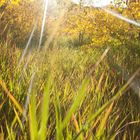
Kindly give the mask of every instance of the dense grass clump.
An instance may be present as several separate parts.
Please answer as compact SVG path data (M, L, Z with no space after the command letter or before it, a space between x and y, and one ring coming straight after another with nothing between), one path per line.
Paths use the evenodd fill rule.
M120 48L111 48L107 50L103 48L89 48L85 49L79 48L76 49L56 47L38 52L35 49L24 58L26 59L19 63L21 52L18 48L11 47L1 43L0 50L0 119L0 139L30 139L35 140L39 139L43 140L48 139L56 139L60 140L65 139L109 139L140 140L140 100L138 97L139 92L138 88L140 72L138 69L139 67L140 57L137 55L130 55L129 50L123 48L120 52ZM131 61L133 65L131 68Z

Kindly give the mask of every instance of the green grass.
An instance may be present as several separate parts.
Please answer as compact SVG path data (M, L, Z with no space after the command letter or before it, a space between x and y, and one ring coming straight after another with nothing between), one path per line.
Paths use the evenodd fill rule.
M81 48L72 49L67 47L63 48L53 47L52 49L48 49L46 52L42 51L36 54L36 50L33 50L31 56L27 55L19 67L18 64L21 54L21 50L17 48L13 48L2 43L0 46L0 112L0 139L8 139L12 140L17 139L46 140L44 139L70 140L74 139L83 140L99 139L110 140L118 139L127 140L139 140L140 136L140 100L138 96L130 86L131 83L139 78L140 71L138 71L140 59L139 56L133 56L128 50L117 48L111 48L105 57L102 56L105 50L104 48L89 49L85 50ZM27 114L24 114L25 110L24 110L27 97L30 97L30 102L26 109ZM25 62L29 62L26 68L24 66ZM128 75L124 77L124 71ZM101 62L101 56L104 57ZM134 67L131 66L132 63Z

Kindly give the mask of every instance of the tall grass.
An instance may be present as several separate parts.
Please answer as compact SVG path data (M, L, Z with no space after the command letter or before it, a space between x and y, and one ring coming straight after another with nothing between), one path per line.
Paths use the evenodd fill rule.
M0 132L0 139L8 139L12 140L17 139L26 139L37 140L54 139L61 140L65 139L69 140L74 139L84 140L97 139L123 139L140 140L139 130L140 132L140 102L138 97L138 93L136 94L130 83L134 83L138 79L140 71L138 68L139 66L139 56L135 59L132 55L128 58L135 63L134 59L138 60L133 69L126 60L125 50L123 50L121 56L120 53L114 53L115 57L112 57L110 51L114 51L111 48L108 53L104 53L104 49L100 48L85 50L80 48L76 49L66 48L59 48L55 47L46 51L48 52L41 51L35 55L37 56L32 55L26 56L24 60L19 67L18 64L20 59L21 51L17 48L14 49L3 44L1 44L0 57ZM27 96L29 96L30 101L25 108L27 101ZM124 78L123 72L127 72L127 78ZM35 75L32 80L32 75L35 70ZM28 60L26 67L24 65ZM44 60L41 56L45 56ZM30 87L30 93L28 91Z

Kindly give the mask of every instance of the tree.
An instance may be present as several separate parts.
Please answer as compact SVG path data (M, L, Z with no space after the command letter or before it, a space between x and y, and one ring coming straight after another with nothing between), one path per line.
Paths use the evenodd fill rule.
M111 14L106 13L101 9L97 8L83 7L80 8L79 6L75 5L71 11L66 15L66 19L64 23L65 27L64 30L69 36L73 36L76 37L76 35L79 41L79 45L88 45L86 44L93 46L103 46L107 44L109 44L119 46L123 44L125 44L131 41L137 41L140 37L139 28L110 15ZM139 21L140 19L140 3L134 2L125 7L109 7L113 10L117 12L122 14L122 16L124 16L134 20Z

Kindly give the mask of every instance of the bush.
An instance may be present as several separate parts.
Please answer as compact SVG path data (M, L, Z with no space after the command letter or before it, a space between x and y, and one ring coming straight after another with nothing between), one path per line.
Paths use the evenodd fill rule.
M1 7L1 11L0 22L0 40L3 41L9 42L11 44L15 43L21 46L25 44L25 43L28 39L35 24L37 24L36 28L35 33L33 37L33 40L37 42L39 39L42 21L42 1L43 0L39 1L36 0L32 2L28 2L25 0L21 1L20 0L19 4L6 4ZM36 22L37 20L37 23Z

